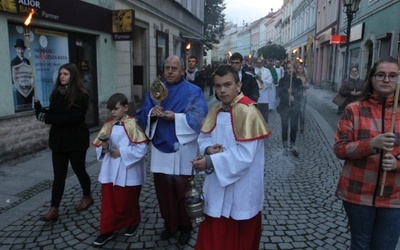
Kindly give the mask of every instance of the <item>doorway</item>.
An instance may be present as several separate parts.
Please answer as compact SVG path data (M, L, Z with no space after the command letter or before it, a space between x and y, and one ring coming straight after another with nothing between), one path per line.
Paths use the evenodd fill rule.
M69 33L69 45L70 61L76 64L81 74L81 77L83 81L84 87L88 90L90 97L89 109L86 115L86 122L89 127L93 127L99 125L98 96L97 66L96 53L96 36L79 33Z

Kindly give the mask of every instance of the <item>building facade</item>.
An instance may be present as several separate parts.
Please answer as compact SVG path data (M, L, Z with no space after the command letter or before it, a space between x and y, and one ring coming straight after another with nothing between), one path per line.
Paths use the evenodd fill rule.
M316 0L303 0L301 1L294 1L292 17L291 39L290 46L291 54L291 58L294 62L303 64L306 71L308 75L308 77L312 79L313 71L314 41L313 37L315 34L315 27L316 19L315 15L316 11Z
M131 112L134 113L136 106L135 101L141 103L151 82L163 71L163 65L166 57L175 54L179 56L185 61L189 55L197 56L201 65L203 55L204 1L170 0L159 1L155 0L64 0L53 1L37 0L26 1L11 0L0 5L0 26L4 32L0 32L0 43L2 47L0 58L3 62L0 66L0 88L0 135L2 139L0 143L0 161L12 159L47 147L48 131L49 127L36 120L32 106L32 100L34 96L46 107L49 103L49 94L53 87L60 66L65 63L72 62L77 64L86 88L90 94L90 110L86 119L89 127L94 128L102 124L109 115L105 108L105 103L111 94L117 92L124 93L131 101ZM26 49L24 55L28 60L23 63L15 64L21 46ZM27 26L23 24L33 9L31 23Z
M281 25L280 23L281 29L281 44L286 50L288 57L291 53L291 42L292 36L291 38L292 20L293 6L294 4L292 0L284 0L282 7L282 12Z
M250 36L248 32L248 36L244 37L239 35L244 29L244 26L239 26L230 22L227 23L225 23L223 34L220 40L220 43L218 47L218 51L219 63L225 63L229 62L230 53L239 52L239 53L250 50L245 47L249 44Z
M390 56L397 57L399 50L400 29L399 22L400 0L369 0L361 1L359 9L355 14L350 29L349 56L346 55L347 43L342 41L334 43L332 35L345 37L348 23L344 10L343 1L321 0L284 0L280 10L268 14L264 17L248 25L243 27L244 31L239 31L236 25L230 24L225 33L224 42L218 45L219 53L224 53L226 59L229 51L239 51L244 56L249 54L258 56L251 52L271 42L282 46L286 49L287 59L304 64L308 75L312 83L316 86L336 91L338 90L350 67L354 66L358 67L361 77L365 78L374 61L380 58ZM348 61L348 68L345 70L346 60ZM232 27L235 27L235 32L232 32Z
M398 13L400 13L400 0L369 0L367 1L361 1L359 8L351 24L351 28L349 48L349 55L346 57L346 44L341 44L337 53L338 59L338 66L335 72L336 85L340 88L341 81L351 67L355 66L359 69L361 80L367 76L369 70L374 62L379 59L390 56L394 57L398 57L400 40L400 28L399 24L400 20ZM347 26L347 19L342 8L339 28L340 34L345 34ZM345 69L344 67L346 58L348 60L348 69Z
M315 67L313 73L313 83L324 88L335 89L335 78L334 73L338 64L337 63L337 49L338 45L334 45L330 43L331 36L338 33L341 5L341 1L317 0L316 16L315 47L315 53L314 57Z

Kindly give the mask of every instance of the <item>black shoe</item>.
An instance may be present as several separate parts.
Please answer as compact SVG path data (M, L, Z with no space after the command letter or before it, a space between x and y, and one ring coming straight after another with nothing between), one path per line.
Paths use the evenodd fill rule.
M291 153L296 157L300 156L299 155L299 154L295 149L291 149Z
M126 229L128 230L126 230L124 235L130 237L128 236L132 236L135 235L139 227L139 225L135 225L133 226Z
M170 238L171 238L172 234L171 233L168 229L166 229L161 233L160 238L162 240L166 240Z
M191 237L191 233L189 232L181 232L179 236L178 242L180 246L186 245L189 241Z
M110 234L100 234L93 243L94 246L102 246L107 242L115 237L116 236L112 233L108 233Z

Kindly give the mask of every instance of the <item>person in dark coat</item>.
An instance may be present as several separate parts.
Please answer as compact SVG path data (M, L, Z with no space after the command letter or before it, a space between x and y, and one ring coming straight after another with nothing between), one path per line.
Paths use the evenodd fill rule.
M56 221L58 218L59 207L64 191L68 167L69 162L77 176L83 192L83 197L80 203L75 209L81 211L86 209L93 204L93 199L91 195L91 183L90 178L86 170L85 161L87 149L89 148L89 130L85 122L85 116L88 110L89 102L89 95L87 91L83 86L77 66L71 63L61 65L55 86L50 96L50 105L48 109L43 108L39 101L36 101L34 105L37 119L47 124L51 124L49 135L49 146L52 151L52 156L54 175L52 190L51 206L50 210L47 214L40 218L43 221Z
M282 132L282 141L285 152L286 155L289 150L296 158L299 154L295 147L296 138L297 134L299 117L301 110L301 103L303 96L303 85L301 79L297 78L294 73L294 68L292 64L287 64L286 68L286 72L283 77L279 80L279 84L277 87L277 95L280 100L280 102L277 108L277 112L279 113L281 118ZM290 134L290 143L289 145L288 138L288 134Z
M343 111L346 106L351 103L357 100L360 96L364 85L364 80L360 79L359 72L357 67L353 66L350 70L350 74L349 78L344 80L339 90L339 94L344 97L346 98L346 100L343 105L338 107L338 112L339 116Z
M232 54L230 58L230 64L238 71L240 80L242 83L241 91L244 95L248 97L254 101L257 102L259 97L259 87L256 80L255 76L250 72L248 71L246 66L243 60L243 56L239 53L238 54L237 52Z

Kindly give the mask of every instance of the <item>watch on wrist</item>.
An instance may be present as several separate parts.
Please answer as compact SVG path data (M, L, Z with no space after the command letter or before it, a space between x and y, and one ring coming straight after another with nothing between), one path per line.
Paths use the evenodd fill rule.
M207 175L208 175L214 172L214 168L213 164L209 155L205 155L206 163L206 169L204 170Z

